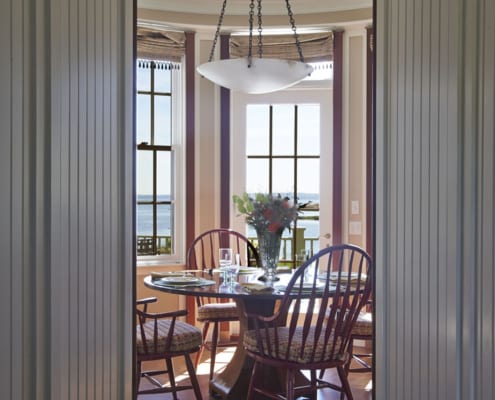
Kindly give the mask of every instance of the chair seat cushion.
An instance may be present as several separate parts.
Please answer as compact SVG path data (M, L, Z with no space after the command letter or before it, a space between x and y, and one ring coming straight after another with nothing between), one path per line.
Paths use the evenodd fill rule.
M368 312L363 312L359 314L359 315L352 330L352 334L354 335L367 336L372 336L373 332L372 321L372 314Z
M169 352L192 351L197 349L202 343L202 335L200 329L187 323L180 321L176 321L172 340L169 351L165 348L167 336L169 332L171 320L158 320L158 331L157 350L154 349L153 339L154 331L154 321L146 322L144 326L147 348L148 352L145 351L144 344L139 324L136 329L136 345L138 354L162 353L166 351Z
M268 352L265 331L261 332L264 351L263 355L298 363L304 363L335 360L345 360L345 355L344 353L331 356L333 341L329 339L326 348L323 342L323 338L320 338L315 344L314 337L314 329L310 327L310 332L302 349L302 327L297 327L289 347L289 327L280 327L280 328L270 328L268 337L271 343L271 352ZM258 342L255 330L248 330L244 336L244 346L247 350L259 354ZM274 347L274 329L278 330L278 342L279 356L277 356ZM336 340L336 349L340 348L340 340ZM289 352L286 358L287 351Z
M239 319L239 315L236 304L232 302L226 303L211 303L205 304L199 307L197 311L197 321L203 321L219 319L226 320L226 319L235 320Z

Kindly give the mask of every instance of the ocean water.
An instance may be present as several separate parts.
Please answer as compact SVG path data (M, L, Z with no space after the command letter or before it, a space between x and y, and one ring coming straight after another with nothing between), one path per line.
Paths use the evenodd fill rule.
M152 235L153 229L153 210L151 205L141 204L137 204L137 235ZM171 212L172 205L158 205L157 216L158 228L158 235L165 236L170 236L172 223ZM304 236L307 238L319 238L319 221L298 219L298 227L305 227L305 232ZM299 194L299 203L303 204L308 202L319 203L319 194ZM151 201L152 195L139 195L137 201ZM318 212L310 211L303 211L300 216L313 216L318 215ZM248 237L256 237L254 229L248 226ZM158 195L158 201L167 201L170 197L167 195ZM283 236L288 238L291 234L286 230Z

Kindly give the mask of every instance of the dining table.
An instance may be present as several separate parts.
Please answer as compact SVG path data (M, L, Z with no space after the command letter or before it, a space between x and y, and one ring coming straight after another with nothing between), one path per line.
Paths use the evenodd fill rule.
M277 303L284 295L284 288L292 275L292 269L280 270L276 281L269 285L258 279L264 275L262 269L252 268L246 273L241 269L234 285L223 285L223 274L217 270L191 272L185 269L183 277L172 274L169 278L166 273L156 276L149 275L144 278L144 284L149 288L163 292L187 296L200 296L216 298L232 299L236 303L239 313L239 339L233 355L225 368L214 376L209 385L211 398L216 398L242 400L246 398L248 390L249 381L254 362L246 353L243 344L244 333L251 327L246 314L253 313L267 316L273 314ZM280 386L285 384L285 372L272 370L268 367L267 376L273 377L273 383ZM305 376L301 375L298 379L306 380Z

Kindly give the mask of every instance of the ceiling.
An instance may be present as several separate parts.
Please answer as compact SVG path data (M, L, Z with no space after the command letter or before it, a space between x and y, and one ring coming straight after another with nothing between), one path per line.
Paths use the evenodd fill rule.
M160 23L171 27L190 28L197 30L210 30L216 27L223 0L138 0L138 19L142 22L151 24ZM292 0L290 3L298 30L308 30L333 29L341 25L347 25L351 23L370 23L372 16L372 0ZM227 0L225 15L222 27L233 32L238 31L247 27L250 0ZM287 11L284 0L263 0L262 7L264 28L270 27L274 29L287 28L288 24Z
M138 6L144 8L168 11L218 15L224 0L138 0ZM310 14L333 11L351 10L371 7L372 0L294 0L290 3L294 13L300 14ZM263 14L268 15L285 15L286 12L285 1L281 0L262 0ZM227 13L235 15L247 15L249 8L249 0L228 0L226 10Z

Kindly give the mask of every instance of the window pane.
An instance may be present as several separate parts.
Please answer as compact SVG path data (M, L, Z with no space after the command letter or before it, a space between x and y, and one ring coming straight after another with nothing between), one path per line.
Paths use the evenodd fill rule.
M170 93L171 91L171 70L169 69L156 69L154 70L155 76L155 92L161 92Z
M246 113L246 135L247 141L246 145L247 155L268 155L269 149L269 105L248 105Z
M172 254L171 241L172 223L173 219L172 206L167 204L168 205L162 205L158 204L157 207L157 252L160 254Z
M319 194L320 170L319 166L321 161L318 159L298 159L298 174L297 178L298 184L298 194L301 199L304 194L310 194L313 198Z
M168 96L155 96L155 111L154 118L155 116L154 145L171 145L171 98Z
M151 68L144 68L137 66L136 71L136 87L138 91L150 91L151 89ZM137 62L136 65L139 65L139 62Z
M298 155L320 155L320 112L319 105L306 104L298 106Z
M294 105L279 104L273 106L273 155L294 155Z
M311 248L310 243L312 242L313 252L318 250L319 246L320 227L319 218L319 207L320 199L319 195L320 159L298 159L298 203L306 206L302 208L297 224L298 227L304 228L304 233L305 243L304 247L299 245L298 246L299 251L303 249L308 253ZM307 240L312 238L311 242Z
M136 189L138 195L153 195L153 153L150 151L137 150L137 163L136 170L137 168L136 181Z
M293 199L294 187L294 164L292 159L274 159L272 162L273 167L272 188L272 193L286 195Z
M150 96L148 95L138 94L137 96L136 113L137 111L136 120L136 127L137 143L148 142L146 143L151 144L150 142L151 122L150 124L151 109Z
M152 236L153 232L153 206L146 204L138 204L136 212L137 212L137 235L147 235ZM142 195L138 196L138 201L151 200L152 196L149 195L145 196Z
M268 160L264 159L248 159L246 169L246 189L247 193L255 193L257 192L268 193L269 169L268 170L269 165Z
M171 173L172 169L171 160L171 153L167 151L157 151L157 196L166 196L166 200L170 200L171 190Z

